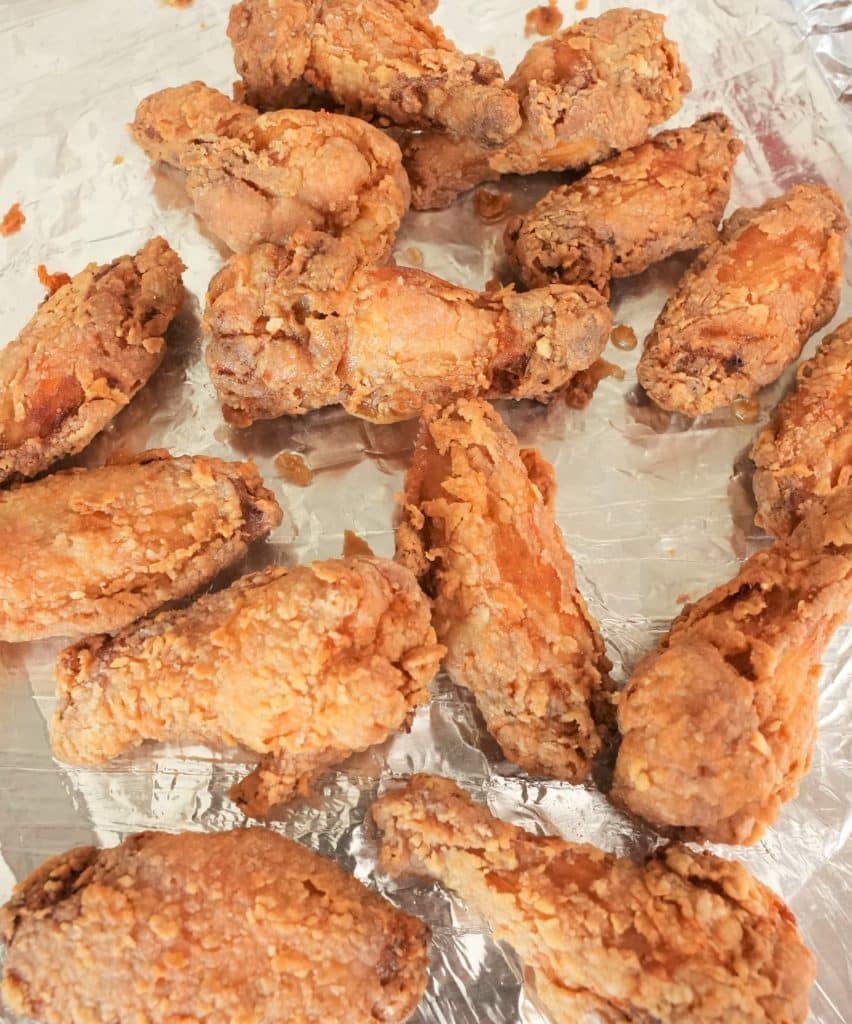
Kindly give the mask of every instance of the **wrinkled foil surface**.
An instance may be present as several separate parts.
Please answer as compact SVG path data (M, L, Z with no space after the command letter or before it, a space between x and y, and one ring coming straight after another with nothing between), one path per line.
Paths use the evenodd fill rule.
M392 555L392 506L413 443L414 425L372 426L333 409L235 431L224 424L203 364L199 313L207 283L226 255L195 218L177 176L151 168L124 130L139 99L157 89L198 78L228 92L235 77L225 30L230 0L198 0L183 9L148 0L0 0L0 59L5 87L0 119L0 213L18 200L27 219L21 233L0 241L0 344L16 336L43 295L34 267L75 273L90 261L106 262L162 233L184 258L190 300L172 331L169 355L155 379L76 463L100 465L113 453L151 447L255 460L287 510L284 525L250 553L243 570L337 555L346 528L363 536L379 555ZM792 380L792 371L760 395L760 421L747 425L726 410L693 422L658 413L636 397L635 370L639 352L607 348L606 357L624 369L624 379L606 378L586 412L525 404L501 409L523 444L536 444L557 467L558 520L576 560L580 585L600 624L621 681L687 599L695 599L734 573L741 558L767 541L754 527L747 450L756 431ZM484 923L459 900L434 886L388 881L375 875L375 837L363 816L378 789L416 769L452 776L506 820L625 854L642 854L658 842L611 808L593 788L530 780L500 759L467 694L440 677L430 706L419 710L410 732L347 762L274 820L273 827L331 858L433 927L432 963L429 989L413 1019L420 1024L543 1023L513 952L493 942ZM756 203L801 179L823 178L852 201L852 4L847 0L666 0L669 35L678 41L695 83L676 125L718 108L730 116L747 147L736 168L731 207ZM218 830L245 824L225 792L248 768L240 757L196 748L155 748L96 771L64 768L50 756L46 727L54 706L52 664L63 641L0 646L0 899L46 856L78 844L112 845L140 828ZM848 948L850 941L850 702L852 630L840 629L826 654L820 690L820 736L811 771L764 840L750 850L717 850L740 859L787 900L820 964L810 1021L831 1024L852 1020ZM409 215L398 240L397 259L477 288L502 270L502 225L481 224L469 197L447 212ZM525 50L524 17L534 0L442 1L436 16L462 48L497 56L509 73ZM686 263L676 258L614 288L614 321L632 326L641 342ZM281 450L301 453L316 474L304 490L277 479L273 460ZM559 178L505 181L521 211ZM836 323L852 314L852 259L847 258L845 292ZM609 4L590 0L584 16L599 15ZM562 0L566 23L581 15Z

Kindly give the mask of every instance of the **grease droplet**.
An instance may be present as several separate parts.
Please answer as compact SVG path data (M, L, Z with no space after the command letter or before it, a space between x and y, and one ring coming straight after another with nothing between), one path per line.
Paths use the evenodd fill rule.
M756 422L760 414L760 404L755 398L750 399L740 399L733 402L731 407L735 418L744 423L750 424Z
M614 346L619 349L625 351L629 351L635 349L637 345L637 338L633 329L626 325L621 324L614 327L611 334L611 339Z
M274 460L275 467L280 477L286 482L302 487L308 486L313 481L313 472L301 455L289 452L281 452Z

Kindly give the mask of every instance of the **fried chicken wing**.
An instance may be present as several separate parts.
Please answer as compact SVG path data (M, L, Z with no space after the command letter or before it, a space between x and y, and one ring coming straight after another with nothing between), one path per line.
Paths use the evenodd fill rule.
M156 371L165 353L164 333L183 301L182 262L162 238L152 239L134 256L124 256L105 266L91 264L44 301L20 335L0 351L0 484L15 478L36 476L60 458L80 451L109 423Z
M842 247L849 225L841 198L826 185L808 184L796 186L758 208L737 210L726 223L718 240L700 254L666 304L646 342L638 368L638 379L657 406L693 417L751 396L775 379L797 358L807 338L830 320L837 310L842 269Z
M775 537L786 537L798 524L804 505L815 497L823 497L852 484L852 322L850 318L822 341L815 355L798 367L796 389L776 408L770 422L758 436L750 453L756 467L753 484L757 506L756 523Z
M242 0L231 9L228 33L233 43L236 69L242 78L247 102L268 109L290 106L301 79L353 115L364 117L381 115L397 125L419 128L436 128L473 139L485 147L505 143L521 126L517 96L506 85L498 62L486 57L461 53L428 17L436 4L413 0L372 0L367 5L359 0Z
M610 279L636 274L674 253L702 247L717 239L717 227L729 198L733 163L743 148L726 116L717 113L706 116L690 127L662 132L647 142L595 166L578 182L554 189L524 214L511 219L504 236L506 250L516 274L530 288L558 281L568 284L587 283L606 291Z
M20 884L0 915L0 927L8 948L1 993L7 1009L49 1024L304 1024L320 1021L352 1024L401 1023L410 1016L425 989L428 931L422 923L398 910L329 861L270 830L256 828L209 834L148 832L132 836L112 850L79 847L48 860Z
M148 452L129 464L59 472L0 493L0 641L24 641L53 636L82 636L90 632L114 632L166 602L189 595L244 555L250 542L268 533L281 522L282 512L252 463L231 463L200 456L171 457L161 452Z
M574 375L594 362L608 340L612 318L605 301L590 288L558 285L517 295L513 290L482 294L457 287L420 270L392 267L362 267L346 278L334 253L311 250L307 255L266 245L232 259L210 284L205 320L213 338L207 350L207 366L228 421L242 427L258 419L297 414L339 403L351 414L383 424L416 417L428 402L445 403L462 394L548 401L569 384Z
M443 410L427 409L405 486L403 518L397 530L397 560L415 570L434 602L433 622L440 641L448 648L445 667L455 682L472 690L489 730L506 757L530 773L577 782L586 777L608 727L611 713L609 666L598 630L576 586L573 564L553 516L555 481L551 466L534 450L519 451L514 437L487 402L462 400Z
M202 221L233 250L242 251L264 241L283 245L300 231L320 231L338 239L363 262L381 261L389 257L400 221L409 206L409 188L397 143L365 121L320 111L284 110L260 116L253 108L234 102L200 82L159 91L141 102L130 130L140 146L152 160L166 162L186 172L186 188Z
M231 794L249 815L259 816L306 787L311 777L404 727L417 705L424 702L443 653L430 624L430 606L410 572L390 561L362 556L292 568L276 567L246 576L225 590L203 596L187 608L165 612L131 625L116 636L90 637L62 651L56 668L60 701L51 729L55 756L74 764L100 764L149 740L203 743L213 746L240 744L263 757L260 767Z
M680 830L683 837L727 843L753 844L774 820L783 801L793 798L810 764L815 740L819 659L835 628L846 618L852 596L852 489L846 489L810 506L801 524L789 538L748 558L735 577L680 613L659 648L641 660L619 702L618 723L623 737L616 764L612 799L657 827Z
M801 940L793 915L776 895L752 877L742 865L672 844L656 852L643 864L554 837L535 836L493 817L448 779L415 775L402 790L388 792L373 805L372 815L381 833L380 864L392 875L411 873L439 881L456 892L487 920L497 939L508 942L534 974L537 992L557 1024L597 1021L612 1024L798 1024L806 1020L808 991L815 977L814 959Z
M613 9L596 18L579 21L559 34L533 45L507 83L519 98L522 122L520 130L502 147L487 150L472 139L461 139L431 131L408 137L403 146L405 165L412 185L412 205L417 209L443 208L451 204L458 194L484 181L497 180L503 173L530 174L542 171L584 167L643 142L652 127L665 121L680 108L683 95L691 89L688 73L679 60L677 46L663 35L664 16L642 10Z

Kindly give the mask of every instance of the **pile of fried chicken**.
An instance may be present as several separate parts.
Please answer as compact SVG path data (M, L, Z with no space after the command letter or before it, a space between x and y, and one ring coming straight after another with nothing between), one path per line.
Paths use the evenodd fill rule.
M852 601L852 320L826 336L753 444L755 522L774 539L704 598L688 605L620 689L554 514L555 471L536 450L522 448L488 399L588 402L611 327L609 284L681 252L695 255L645 341L637 379L659 408L692 418L748 399L780 376L838 309L847 212L829 185L808 181L723 219L741 143L723 112L650 134L679 110L691 80L659 13L615 8L534 44L508 79L493 58L461 52L432 21L433 0L239 0L227 27L239 76L234 100L198 81L160 91L140 102L130 130L145 154L182 172L198 218L232 253L208 286L206 363L226 420L236 428L334 405L377 424L419 418L419 432L397 511L394 559L362 550L306 565L275 565L209 588L282 522L284 512L252 463L149 450L94 469L58 467L102 432L158 370L184 296L181 259L161 237L105 266L91 265L56 287L0 357L0 641L73 640L57 657L52 751L63 764L96 767L161 742L238 749L257 764L229 793L245 816L263 820L344 760L408 728L440 668L471 694L501 754L531 778L602 784L612 803L670 840L641 863L563 838L535 836L495 818L448 779L416 775L380 796L371 811L383 871L432 879L458 892L518 954L554 1022L803 1023L816 966L786 905L739 864L679 842L755 844L795 793L814 752L821 655ZM214 833L140 833L112 849L78 848L52 858L21 882L1 913L4 1006L47 1024L265 1024L405 1022L427 986L429 930L327 860L265 827ZM392 261L397 232L408 211L445 207L482 182L552 170L575 173L505 225L504 245L516 282L478 293Z

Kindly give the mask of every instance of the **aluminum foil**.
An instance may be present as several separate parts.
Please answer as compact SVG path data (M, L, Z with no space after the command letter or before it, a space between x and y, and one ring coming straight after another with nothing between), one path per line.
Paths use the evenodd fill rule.
M380 555L392 553L391 511L414 436L414 426L373 427L334 409L236 431L224 425L200 356L199 302L225 255L194 217L177 177L151 168L125 132L137 102L153 90L199 78L228 92L234 76L225 30L229 0L197 0L184 9L144 0L0 0L0 57L5 89L0 121L0 210L19 200L27 219L21 233L0 242L0 338L14 338L42 296L34 267L68 271L134 251L155 232L163 234L187 262L186 282L193 296L172 332L169 356L156 378L77 462L100 465L112 452L164 445L174 451L254 458L286 509L286 521L241 569L336 555L346 528L361 534ZM621 680L688 598L695 598L734 573L741 558L766 541L753 527L747 451L758 424L743 424L726 411L691 422L660 414L637 399L634 374L639 351L605 353L624 370L624 379L606 378L586 412L522 405L502 409L523 443L539 445L558 470L558 520ZM522 968L459 899L433 886L390 883L374 875L375 842L363 816L378 788L416 769L453 776L507 820L628 855L654 846L592 788L530 781L499 757L468 696L440 677L432 703L418 713L410 733L348 761L282 814L272 826L335 860L406 909L426 917L433 930L431 982L414 1020L421 1024L534 1023L545 1019L522 987ZM736 168L732 206L755 203L800 179L823 178L852 200L852 4L847 0L667 0L668 26L691 69L695 87L675 121L682 125L715 108L730 115L747 147ZM200 749L157 748L98 771L66 769L51 759L46 725L54 706L52 664L62 642L0 646L0 897L47 856L81 842L110 846L140 828L221 830L244 823L225 790L247 768L239 759ZM718 850L739 857L791 905L820 964L810 1020L824 1024L850 1021L849 937L850 824L852 631L841 628L826 655L820 695L820 736L812 770L764 840L749 851ZM477 288L501 270L501 225L480 223L468 199L447 212L409 215L398 240L397 258ZM525 50L524 16L535 0L442 1L436 16L463 48L495 55L510 70ZM614 318L644 337L685 263L676 258L614 288ZM300 452L316 473L305 490L277 480L272 459L281 451ZM556 180L504 182L521 211ZM760 395L761 422L791 382L790 372ZM847 259L846 288L838 321L852 314L851 261ZM586 16L601 14L604 0L589 0ZM580 15L562 0L566 21Z

